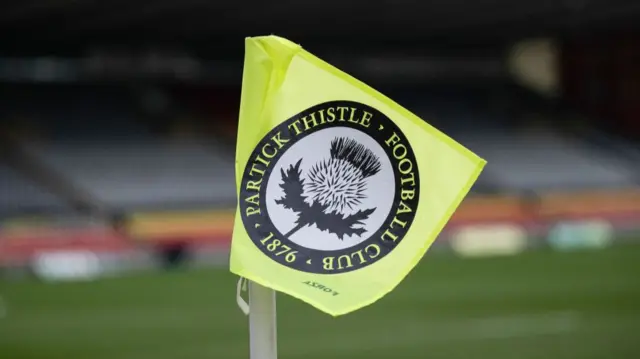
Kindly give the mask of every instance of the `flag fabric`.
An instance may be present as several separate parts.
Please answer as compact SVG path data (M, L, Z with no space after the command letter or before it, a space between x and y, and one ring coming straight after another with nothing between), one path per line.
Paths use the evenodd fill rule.
M485 161L387 97L308 52L289 40L274 36L246 38L241 101L235 166L238 201L231 248L230 272L262 285L298 298L333 316L349 313L374 302L395 288L421 259L470 189L485 165Z

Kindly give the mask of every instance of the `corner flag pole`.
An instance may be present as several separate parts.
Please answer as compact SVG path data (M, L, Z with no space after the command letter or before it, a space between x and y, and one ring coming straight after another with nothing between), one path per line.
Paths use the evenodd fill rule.
M265 287L249 280L249 299L250 311L249 316L250 338L250 359L277 359L277 328L276 305L276 294L274 290Z

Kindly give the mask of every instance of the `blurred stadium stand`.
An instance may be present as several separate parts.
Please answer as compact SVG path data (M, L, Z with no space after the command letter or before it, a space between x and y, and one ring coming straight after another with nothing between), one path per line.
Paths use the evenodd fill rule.
M0 163L0 218L18 213L26 215L64 211L69 209L65 202L53 194L47 191L18 172L4 164Z
M361 12L364 2L285 3L173 1L147 0L134 3L118 1L107 4L53 1L45 7L23 2L0 8L0 112L3 156L0 160L0 242L20 227L23 232L36 228L39 236L45 228L85 229L83 222L115 227L117 232L141 243L175 241L194 243L228 243L235 204L234 148L244 36L274 32L300 42L311 51L364 80L488 160L488 165L449 227L470 223L509 223L525 227L533 237L562 219L599 217L618 223L640 222L640 205L634 205L640 179L637 108L640 78L637 63L636 3L632 1L587 1L578 6L558 1L518 2L487 0L415 4L401 0L389 12L386 2L367 3L367 13L355 17L345 15L351 10ZM290 16L301 11L325 22L330 17L333 26L321 26L308 16ZM571 207L556 199L569 194L578 196ZM13 33L30 41L9 41ZM331 5L341 8L337 15Z
M497 132L493 133L488 132L474 136L460 136L461 141L477 152L482 153L491 164L484 175L492 179L495 186L509 192L522 193L529 191L562 190L577 190L607 188L627 188L636 185L636 179L632 169L633 163L600 152L598 148L576 139L566 138L552 130L527 130L520 133Z
M56 144L32 147L33 152L48 166L58 172L65 173L71 181L84 188L101 202L115 210L132 210L160 208L193 208L223 204L233 204L235 200L234 162L232 157L222 155L214 148L191 141L167 141L153 140L138 140L134 143L94 143L82 145Z

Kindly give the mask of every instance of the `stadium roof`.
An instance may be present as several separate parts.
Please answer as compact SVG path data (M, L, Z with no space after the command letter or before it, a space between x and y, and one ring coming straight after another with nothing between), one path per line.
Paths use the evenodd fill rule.
M159 44L198 43L211 45L221 39L235 43L247 35L276 33L300 41L328 40L334 42L341 40L384 41L395 43L431 39L450 41L471 35L488 40L570 29L582 26L596 26L615 22L621 24L640 12L640 3L634 0L444 0L426 1L404 0L344 0L272 1L250 0L219 1L211 0L22 0L0 3L0 51L6 53L14 49L55 49L93 44Z

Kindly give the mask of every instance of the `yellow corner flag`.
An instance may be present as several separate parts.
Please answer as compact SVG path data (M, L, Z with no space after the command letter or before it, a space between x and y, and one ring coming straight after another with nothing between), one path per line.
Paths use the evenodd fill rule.
M377 91L316 57L290 41L276 36L246 38L246 46L236 159L236 180L239 199L231 249L230 268L233 273L262 285L298 298L335 317L356 310L374 302L396 287L424 255L482 171L485 161Z

